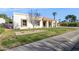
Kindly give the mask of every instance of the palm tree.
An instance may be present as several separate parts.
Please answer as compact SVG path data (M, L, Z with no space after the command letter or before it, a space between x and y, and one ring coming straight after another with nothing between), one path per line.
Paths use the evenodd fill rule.
M52 14L54 18L54 21L57 13L55 12L52 13Z
M56 14L58 13L54 12L52 14L54 18L55 22L55 28L56 26L56 22L57 24L56 19Z

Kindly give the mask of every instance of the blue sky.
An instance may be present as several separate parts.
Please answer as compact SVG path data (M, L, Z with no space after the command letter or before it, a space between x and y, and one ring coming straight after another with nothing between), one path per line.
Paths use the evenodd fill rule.
M53 12L57 12L56 19L59 19L64 20L65 16L71 14L78 16L77 17L78 20L79 18L79 8L4 8L0 8L0 13L4 13L8 15L10 18L12 16L14 12L21 13L26 13L26 14L30 12L31 9L32 9L33 12L37 10L41 15L42 16L46 17L53 18L52 13Z

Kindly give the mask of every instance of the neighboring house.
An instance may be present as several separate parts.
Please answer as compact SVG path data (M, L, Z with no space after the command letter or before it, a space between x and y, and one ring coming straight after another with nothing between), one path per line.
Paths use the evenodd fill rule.
M4 18L0 18L0 24L4 24L6 22Z
M16 29L23 29L36 28L43 28L56 27L54 26L58 27L57 26L58 21L55 21L55 20L44 17L37 17L37 18L33 16L34 17L29 16L29 14L24 14L14 13L13 18L13 28Z

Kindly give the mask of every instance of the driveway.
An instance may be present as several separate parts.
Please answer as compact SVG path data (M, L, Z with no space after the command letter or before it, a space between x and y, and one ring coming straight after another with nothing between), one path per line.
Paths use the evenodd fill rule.
M6 50L9 51L70 51L75 45L78 41L79 39L79 30L75 30L77 31L70 32L60 35L48 38L42 40L32 43L21 46L10 49Z

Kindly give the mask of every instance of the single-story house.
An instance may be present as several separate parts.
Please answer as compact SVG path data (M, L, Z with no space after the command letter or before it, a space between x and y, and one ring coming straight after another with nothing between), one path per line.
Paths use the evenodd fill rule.
M4 24L6 22L4 18L0 18L0 24Z
M13 16L13 28L16 29L23 29L36 28L46 28L53 27L57 27L57 25L58 21L44 17L37 17L31 16L28 14L14 13Z

